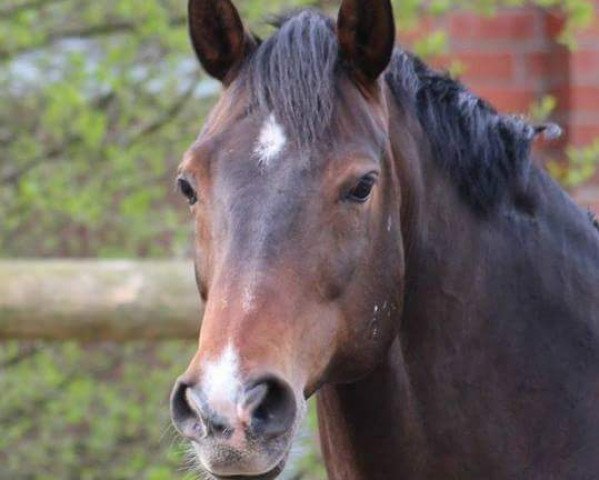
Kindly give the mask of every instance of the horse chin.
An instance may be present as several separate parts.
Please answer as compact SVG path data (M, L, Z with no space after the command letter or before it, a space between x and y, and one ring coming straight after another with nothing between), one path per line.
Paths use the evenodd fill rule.
M201 445L195 441L191 442L197 458L200 471L208 478L216 480L273 480L281 474L287 464L307 412L307 404L305 398L299 397L297 415L293 425L288 431L277 438L265 443L261 442L250 441L240 449L229 444L218 442L212 445L208 444Z
M284 469L287 459L288 455L285 455L283 459L274 467L268 471L264 473L256 475L235 475L223 476L217 475L213 473L207 472L214 480L273 480L279 476Z
M288 453L286 453L280 461L273 467L263 473L257 474L250 474L246 475L242 474L225 475L217 474L204 467L201 472L205 474L211 479L216 480L273 480L279 476L284 469L288 458Z
M207 458L202 458L200 451L201 447L196 443L192 442L197 457L200 470L208 478L216 480L272 480L278 477L286 466L294 442L289 440L279 457L272 458L268 461L262 456L258 454L254 457L254 461L243 466L239 465L239 469L235 468L231 468L231 465L226 466L219 462L220 466L225 468L220 468ZM221 452L213 452L214 458L218 459L222 455L226 456L228 454ZM247 457L247 453L237 452L234 457ZM252 473L242 473L246 470ZM256 466L261 464L263 467ZM253 463L253 467L249 466ZM261 473L254 473L256 471Z

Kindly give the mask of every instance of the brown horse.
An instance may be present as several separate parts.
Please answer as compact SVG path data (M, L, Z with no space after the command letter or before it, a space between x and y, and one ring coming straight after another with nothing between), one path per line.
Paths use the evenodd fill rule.
M197 353L172 393L172 418L179 431L192 441L202 467L214 478L270 479L280 474L305 411L306 399L317 392L320 433L328 473L331 479L599 479L599 234L587 217L529 157L531 144L544 127L534 127L521 119L501 115L454 80L433 71L416 58L394 46L394 23L389 0L344 0L336 23L310 9L281 20L275 35L264 41L247 32L230 0L190 0L189 22L194 49L207 72L224 83L224 90L199 137L183 158L178 182L191 207L196 232L195 267L205 310Z

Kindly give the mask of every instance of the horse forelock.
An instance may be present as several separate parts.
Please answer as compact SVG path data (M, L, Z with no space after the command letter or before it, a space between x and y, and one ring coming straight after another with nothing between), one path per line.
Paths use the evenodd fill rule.
M289 136L301 146L313 144L324 137L328 131L331 122L335 97L335 84L338 46L333 21L319 12L311 10L304 10L291 16L280 18L277 23L279 28L275 34L263 42L252 56L245 70L245 79L252 96L252 106L272 116L281 124Z

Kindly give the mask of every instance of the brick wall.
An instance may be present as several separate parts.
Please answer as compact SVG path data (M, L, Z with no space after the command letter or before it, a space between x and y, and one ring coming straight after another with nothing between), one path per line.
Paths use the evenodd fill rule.
M563 15L559 12L529 6L520 8L504 8L492 17L482 16L470 12L456 11L441 19L427 19L411 32L400 32L403 42L409 44L438 27L449 33L449 54L434 60L435 66L446 67L456 60L464 67L461 77L462 81L478 94L487 99L501 111L517 113L527 112L532 103L546 95L553 95L558 102L552 119L565 129L565 135L559 142L541 143L537 147L546 157L561 158L566 144L582 147L599 138L599 18L586 30L578 33L576 37L578 47L573 53L556 41L564 25ZM573 192L580 203L599 212L599 174L595 181ZM597 10L599 14L599 0L595 0Z

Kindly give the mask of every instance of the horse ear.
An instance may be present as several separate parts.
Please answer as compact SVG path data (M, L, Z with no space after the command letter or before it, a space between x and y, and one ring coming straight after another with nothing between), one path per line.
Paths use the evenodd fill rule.
M246 32L237 10L230 0L188 0L188 17L189 29L192 45L201 64L208 74L226 84L230 83L232 75L251 51L256 45L254 38Z
M337 33L341 57L350 67L354 72L367 81L374 81L386 68L390 60L395 42L395 25L390 0L343 0L339 13L337 23Z

